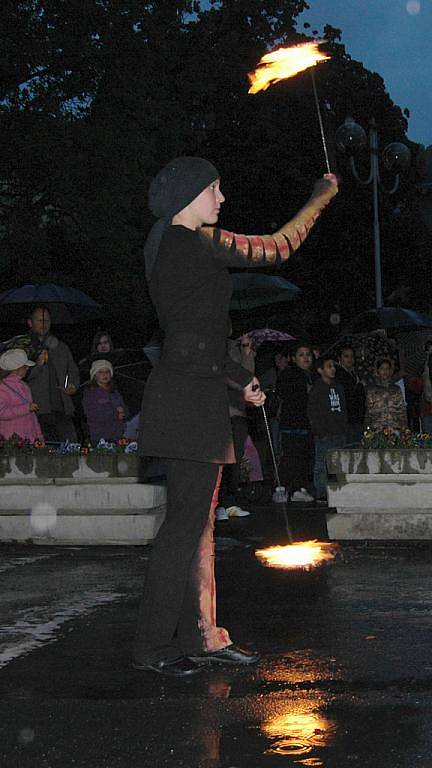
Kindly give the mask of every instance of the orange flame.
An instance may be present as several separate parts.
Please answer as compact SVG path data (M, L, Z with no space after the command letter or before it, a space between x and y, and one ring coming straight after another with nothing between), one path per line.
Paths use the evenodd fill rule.
M330 542L318 542L316 539L311 541L299 542L284 546L276 546L256 551L256 555L266 566L275 568L292 569L301 568L309 570L318 565L333 560L336 554L337 545Z
M330 59L330 56L324 54L318 51L318 46L325 41L321 40L315 41L284 48L282 47L270 52L262 57L256 70L248 74L251 85L248 92L254 94L261 90L266 90L269 86L282 80L292 77L310 67L315 65L320 62Z

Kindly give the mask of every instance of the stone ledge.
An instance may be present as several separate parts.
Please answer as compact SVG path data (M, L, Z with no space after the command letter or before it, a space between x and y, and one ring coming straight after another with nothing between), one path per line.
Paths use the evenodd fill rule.
M112 510L93 512L95 511L60 510L51 517L33 520L31 515L21 511L11 514L4 513L0 517L0 540L12 543L17 542L44 545L142 545L150 543L155 537L165 515L164 505L142 513Z
M108 478L130 478L137 483L140 474L141 458L136 454L92 454L84 455L36 454L17 453L12 455L0 455L0 485L31 480L50 483L59 478L73 481L100 482Z
M337 512L327 512L327 526L330 539L345 540L365 539L404 540L432 540L432 451L423 449L378 450L356 449L331 450L326 458L329 472L337 478L328 484L328 502Z
M372 509L367 512L345 509L344 512L327 513L327 521L328 535L331 540L381 540L394 541L403 540L407 541L432 540L432 509L419 511L415 510L407 510L403 512L383 513L378 509Z
M364 449L358 448L346 449L331 449L327 455L327 463L329 472L339 477L348 474L372 475L377 474L432 474L432 449L426 449Z

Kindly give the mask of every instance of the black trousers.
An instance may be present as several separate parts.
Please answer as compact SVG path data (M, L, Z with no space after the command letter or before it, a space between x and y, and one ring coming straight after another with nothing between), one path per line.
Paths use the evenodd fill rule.
M291 493L303 487L307 488L312 486L313 467L314 457L314 445L312 433L298 434L281 431L281 445L282 447L279 468L280 477L283 484Z
M199 624L199 608L195 574L192 567L199 541L207 522L219 471L217 464L176 459L166 459L167 499L167 514L153 545L139 612L134 652L134 657L137 662L148 664L202 651L203 642Z

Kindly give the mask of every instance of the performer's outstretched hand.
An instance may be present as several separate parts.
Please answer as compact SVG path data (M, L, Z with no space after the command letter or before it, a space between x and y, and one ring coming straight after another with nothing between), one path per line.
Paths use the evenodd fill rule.
M314 198L321 197L329 201L332 197L336 195L338 191L338 180L335 174L331 173L323 174L323 177L317 180L314 185L313 193L312 197Z
M245 401L249 404L258 407L263 405L265 401L266 397L265 393L260 389L260 385L258 380L255 376L251 381L243 390L243 396Z
M337 186L338 186L338 180L337 176L333 173L326 173L328 174L324 174L323 178L326 179Z

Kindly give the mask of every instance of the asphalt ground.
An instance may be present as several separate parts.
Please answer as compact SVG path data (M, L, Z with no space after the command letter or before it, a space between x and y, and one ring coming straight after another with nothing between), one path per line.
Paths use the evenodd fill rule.
M254 555L255 547L287 541L280 507L261 501L250 516L217 526L217 562L220 620L240 645L261 651L260 665L252 669L222 667L205 671L191 680L175 680L133 670L130 662L135 620L150 547L46 547L2 545L0 551L0 768L120 768L151 766L158 768L233 768L323 766L342 768L352 766L412 768L432 766L432 670L431 647L432 611L432 547L422 544L345 544L333 563L309 571L266 569ZM323 510L298 504L288 507L295 538L326 538Z

